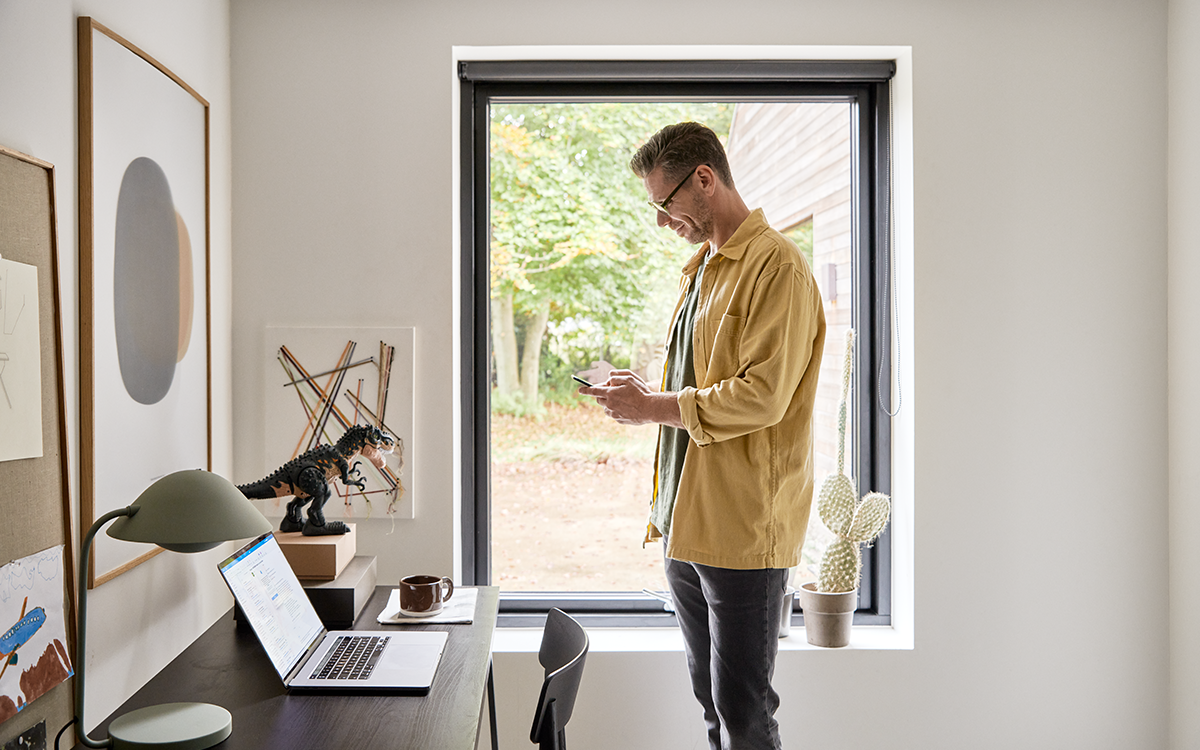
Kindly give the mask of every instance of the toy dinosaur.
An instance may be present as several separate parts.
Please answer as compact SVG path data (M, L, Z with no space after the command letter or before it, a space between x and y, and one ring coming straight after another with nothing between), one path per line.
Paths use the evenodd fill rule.
M287 513L280 525L280 530L286 532L301 531L305 536L337 535L347 533L350 529L341 521L327 522L322 511L331 494L329 482L336 477L345 485L363 489L366 481L357 475L360 462L350 463L356 456L361 455L382 471L386 465L384 455L393 451L396 442L391 435L376 427L367 425L356 425L347 430L335 445L321 445L289 461L273 473L256 482L238 486L239 490L249 499L265 499L288 496L294 496L287 506ZM302 515L302 508L311 500L306 521Z

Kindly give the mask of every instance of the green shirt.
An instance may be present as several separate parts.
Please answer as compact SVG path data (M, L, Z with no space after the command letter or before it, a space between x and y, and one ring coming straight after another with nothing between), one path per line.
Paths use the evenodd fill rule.
M670 336L665 367L663 392L677 392L686 387L696 387L696 379L693 359L694 321L704 267L702 263L686 294ZM686 430L662 425L659 431L657 493L649 520L664 536L669 534L670 524L690 437Z

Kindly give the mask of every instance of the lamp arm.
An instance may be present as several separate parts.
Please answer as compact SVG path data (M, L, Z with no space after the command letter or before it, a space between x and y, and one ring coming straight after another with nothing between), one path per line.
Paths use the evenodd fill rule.
M86 627L88 571L90 567L91 549L94 538L103 525L115 518L125 516L133 516L139 508L128 506L104 514L93 524L84 537L80 554L78 598L77 655L75 666L75 714L77 721L77 733L82 744L92 748L110 748L113 742L110 736L98 742L89 737L83 720L85 691L84 678L86 659Z

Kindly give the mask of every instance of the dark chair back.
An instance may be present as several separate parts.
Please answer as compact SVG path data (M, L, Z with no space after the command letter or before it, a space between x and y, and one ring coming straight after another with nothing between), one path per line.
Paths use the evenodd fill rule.
M551 609L548 614L538 659L546 672L530 736L531 741L538 744L541 750L565 750L565 727L572 714L589 645L587 633L577 621L558 609Z

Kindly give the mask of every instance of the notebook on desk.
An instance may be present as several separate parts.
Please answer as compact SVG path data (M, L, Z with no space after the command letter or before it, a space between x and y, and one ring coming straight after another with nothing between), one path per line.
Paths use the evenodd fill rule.
M272 533L258 537L218 565L224 579L283 682L292 691L423 694L429 693L448 635L445 631L326 631Z

